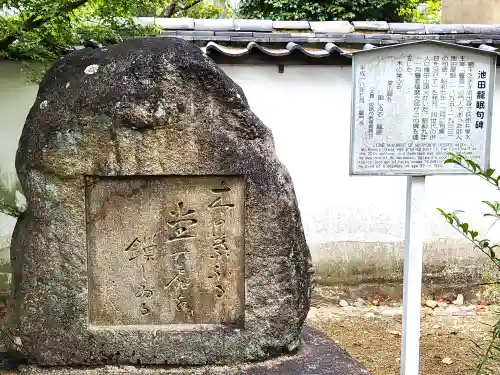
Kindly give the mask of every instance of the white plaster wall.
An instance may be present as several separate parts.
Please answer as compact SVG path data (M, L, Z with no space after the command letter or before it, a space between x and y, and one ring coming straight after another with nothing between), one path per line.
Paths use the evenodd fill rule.
M18 140L27 114L36 96L37 87L34 85L27 85L25 77L21 74L22 64L5 61L0 61L0 170L15 179L15 168L14 163ZM0 213L0 248L4 245L5 237L10 235L12 229L15 223L14 219Z
M286 66L283 74L279 74L276 66L226 66L222 68L243 88L254 111L273 132L279 157L289 169L295 185L307 238L312 246L330 241L341 242L398 243L403 240L406 177L350 177L348 173L351 77L351 67L336 67ZM437 214L435 208L462 209L469 213L464 217L472 218L479 228L488 229L489 225L481 216L480 200L500 200L494 189L474 176L457 177L432 177L427 179L427 239L429 243L444 242L460 251L458 234L454 233ZM19 73L19 66L11 63L0 62L0 165L3 170L13 171L15 151L24 119L36 95L36 87L26 85ZM500 153L494 146L500 142L500 110L494 112L494 123L492 135L492 166L500 166ZM7 234L11 229L14 221L3 217L0 221L0 230ZM494 229L488 236L493 239L500 239L500 231ZM499 108L500 94L497 89L495 108Z
M253 110L273 130L278 155L288 168L292 176L299 201L307 237L311 244L333 241L396 242L403 240L406 185L406 177L350 177L348 173L351 93L351 67L285 67L284 74L279 74L276 67L250 67L233 65L222 67L244 90ZM443 220L436 212L436 206L451 210L459 208L468 212L468 217L481 228L488 229L489 225L481 218L480 200L500 200L500 195L486 183L473 176L427 177L427 241L433 242L446 238L461 238ZM500 142L500 110L494 113L492 139L492 166L500 166L500 153L494 146ZM499 83L497 79L496 108L500 108ZM500 233L493 230L488 237L500 239Z

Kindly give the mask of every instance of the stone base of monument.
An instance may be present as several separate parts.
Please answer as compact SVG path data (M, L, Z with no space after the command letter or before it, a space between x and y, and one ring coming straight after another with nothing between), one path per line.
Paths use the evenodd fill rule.
M303 344L296 354L282 357L264 362L244 365L236 367L220 366L190 367L133 366L109 366L92 368L50 367L27 366L21 365L18 370L21 375L124 375L130 374L145 375L272 375L369 375L370 373L347 353L324 334L306 326L303 331Z

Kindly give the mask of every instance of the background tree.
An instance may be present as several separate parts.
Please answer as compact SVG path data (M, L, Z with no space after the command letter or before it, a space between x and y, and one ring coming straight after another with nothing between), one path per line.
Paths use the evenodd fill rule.
M429 0L425 1L417 0L409 0L407 6L399 10L399 14L406 20L410 22L421 23L440 23L441 13L441 0Z
M155 26L142 26L135 23L133 18L142 15L169 17L195 16L201 18L210 18L217 17L221 14L222 8L201 0L46 0L0 0L0 58L34 61L47 65L60 56L71 51L74 46L93 45L115 43L129 37L153 35L159 31Z
M239 15L245 18L259 18L278 20L307 20L311 21L344 20L348 21L359 20L372 20L393 22L414 21L420 14L416 7L421 3L436 3L440 4L440 1L434 0L427 1L409 0L318 0L314 1L306 0L242 0L239 7Z

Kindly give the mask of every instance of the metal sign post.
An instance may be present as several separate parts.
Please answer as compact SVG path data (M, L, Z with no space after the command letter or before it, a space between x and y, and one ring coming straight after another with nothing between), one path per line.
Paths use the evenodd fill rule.
M422 271L424 236L425 204L425 176L418 177L408 176L407 181L405 230L404 263L403 319L402 345L401 362L401 375L419 375L419 362L420 314Z
M420 314L425 212L425 176L463 174L464 170L453 164L443 164L450 152L463 155L474 161L483 168L489 168L490 135L496 64L496 53L437 41L424 41L365 50L353 53L353 91L351 125L350 175L393 176L407 176L404 271L403 321L401 367L401 375L419 375L419 362Z

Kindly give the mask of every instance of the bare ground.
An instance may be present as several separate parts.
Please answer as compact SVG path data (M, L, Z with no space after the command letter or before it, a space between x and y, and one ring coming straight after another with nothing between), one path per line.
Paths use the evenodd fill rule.
M366 306L358 308L341 308L338 304L338 299L332 298L332 288L320 287L315 290L311 311L308 317L308 324L325 332L356 359L367 367L373 375L398 375L400 366L400 354L402 321L398 305L385 301L384 306L376 307ZM471 316L437 316L423 312L421 322L422 326L421 345L421 375L465 375L474 373L474 367L477 361L471 349L473 342L485 342L491 337L489 325L493 324L499 316L491 312L494 308L490 306L488 310ZM0 370L0 374L15 375L15 372L4 371ZM0 322L5 312L4 309L0 309ZM443 359L449 359L449 363L443 363ZM493 374L500 374L500 368Z
M402 320L401 315L385 316L380 315L380 309L375 307L366 314L367 306L361 313L355 309L344 309L320 296L326 290L322 287L313 299L313 307L308 318L308 324L320 329L334 339L356 359L367 367L372 374L379 375L399 375ZM473 374L477 360L472 350L473 342L485 342L491 337L489 324L493 324L498 317L492 312L493 308L489 307L486 312L480 312L471 316L437 316L423 313L421 321L422 326L421 345L421 375L452 375ZM397 311L399 307L389 307L387 311ZM500 374L500 366L496 373Z

